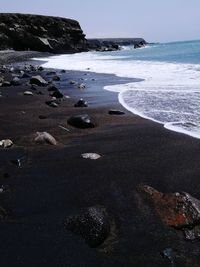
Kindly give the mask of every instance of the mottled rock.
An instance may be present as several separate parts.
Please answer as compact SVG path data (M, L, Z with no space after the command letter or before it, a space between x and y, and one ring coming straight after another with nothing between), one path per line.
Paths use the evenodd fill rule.
M76 102L74 106L77 107L87 107L88 105L86 101L85 101L81 98L77 103Z
M30 84L32 84L40 86L46 86L48 84L47 81L44 80L41 76L37 75L38 76L32 76L30 80Z
M37 135L34 140L36 141L34 142L43 143L47 143L53 145L57 145L57 141L56 140L52 135L47 132L37 132L36 135Z
M104 208L100 207L97 207L93 206L95 207L90 207L86 209L80 213L76 215L67 217L65 221L65 228L80 236L87 242L90 247L97 247L103 243L109 235L110 233L110 229L111 227L109 218Z
M108 113L111 115L123 115L126 113L120 110L111 109L111 111L110 109Z
M75 127L84 129L85 128L93 128L95 127L95 123L93 122L88 114L83 114L81 115L76 115L69 118L67 122L71 125Z
M4 139L6 140L1 140L0 142L0 146L4 148L8 148L12 146L13 144L13 142L9 139Z
M151 187L146 185L140 185L139 188L140 191L145 192L153 203L156 211L163 223L172 227L176 229L182 229L185 234L187 239L191 239L200 238L200 201L189 194L185 192L168 193L162 193Z

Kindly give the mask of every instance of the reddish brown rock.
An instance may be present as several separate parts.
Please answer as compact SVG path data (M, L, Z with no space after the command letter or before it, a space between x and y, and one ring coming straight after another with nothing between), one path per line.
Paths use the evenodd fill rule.
M183 229L185 233L187 239L191 239L200 238L200 201L189 194L185 192L178 193L162 193L151 187L146 185L140 185L139 188L140 192L145 192L153 203L156 211L159 216L164 224L168 225L177 229Z

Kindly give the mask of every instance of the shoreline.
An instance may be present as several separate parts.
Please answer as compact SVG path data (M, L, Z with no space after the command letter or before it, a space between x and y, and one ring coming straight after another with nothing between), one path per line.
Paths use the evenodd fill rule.
M88 72L68 71L63 74L58 70L54 70L62 80L54 83L65 95L71 96L63 100L57 108L48 107L45 102L50 99L47 87L42 87L32 90L34 96L24 96L23 92L29 88L24 81L22 86L0 88L2 96L0 98L1 112L0 116L1 126L0 139L11 137L15 145L9 149L0 149L0 172L1 184L8 189L0 195L0 204L8 213L7 217L2 221L0 231L1 237L0 248L2 252L1 262L4 267L17 266L43 267L68 266L117 266L158 267L171 266L170 261L161 255L164 249L170 247L174 250L176 266L197 266L199 259L195 252L199 252L199 243L186 241L181 232L163 224L136 189L139 184L148 184L163 192L185 191L200 199L199 180L200 167L199 140L164 129L161 125L134 115L119 104L116 93L101 89L106 84L125 83L131 79L117 77L113 75ZM92 248L79 236L65 229L64 224L66 217L80 212L82 208L103 206L112 218L113 234L112 239L98 248ZM91 129L79 129L68 125L67 120L71 115L88 113L95 122L96 127ZM46 131L53 135L59 143L56 147L46 144L35 144L34 135L36 131ZM82 159L81 153L98 153L102 157L97 160ZM88 107L75 109L74 104L82 97L88 102ZM49 70L35 71L30 75L41 74L46 80L51 80L53 75L45 75ZM124 111L125 115L108 115L109 109L118 109ZM70 84L71 79L79 83L86 83L86 88L80 90L76 84ZM19 169L13 161L23 156L22 165ZM59 124L71 131L60 129ZM47 118L38 119L41 115ZM40 90L42 94L37 94Z

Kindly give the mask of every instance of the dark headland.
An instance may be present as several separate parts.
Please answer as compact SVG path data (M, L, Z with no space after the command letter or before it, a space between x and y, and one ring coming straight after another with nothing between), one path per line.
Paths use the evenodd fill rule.
M43 69L38 62L28 59L32 57L49 55L58 51L68 53L88 50L87 42L78 22L65 19L40 16L40 27L44 27L44 35L38 37L38 21L34 15L25 16L18 14L0 14L0 35L4 41L4 48L1 41L1 49L13 48L17 50L35 50L22 41L24 35L34 39L33 45L40 41L39 52L5 51L0 52L0 167L0 266L5 267L73 267L103 266L114 267L128 266L141 267L199 267L200 259L200 186L199 182L200 140L164 129L163 126L136 116L126 110L118 103L117 94L103 90L104 85L131 83L137 80L96 73L49 69ZM53 29L62 24L63 35L54 36ZM57 40L55 48L51 39ZM49 50L49 46L56 50Z

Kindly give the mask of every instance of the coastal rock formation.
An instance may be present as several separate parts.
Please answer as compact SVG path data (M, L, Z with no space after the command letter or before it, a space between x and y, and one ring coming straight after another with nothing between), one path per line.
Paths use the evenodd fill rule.
M0 49L28 50L57 53L71 53L76 52L87 51L87 43L85 37L81 28L78 22L74 20L63 18L46 16L36 15L20 14L10 13L0 13Z
M88 39L88 46L90 50L103 51L101 52L110 51L115 51L120 49L120 47L124 46L128 46L132 45L134 48L138 48L146 45L148 43L142 38L102 38L98 39Z
M151 187L146 185L139 185L139 191L147 194L147 195L153 203L156 212L159 216L163 223L177 229L183 230L185 235L186 239L193 240L200 237L200 200L193 197L189 194L185 192L168 193L162 193Z

